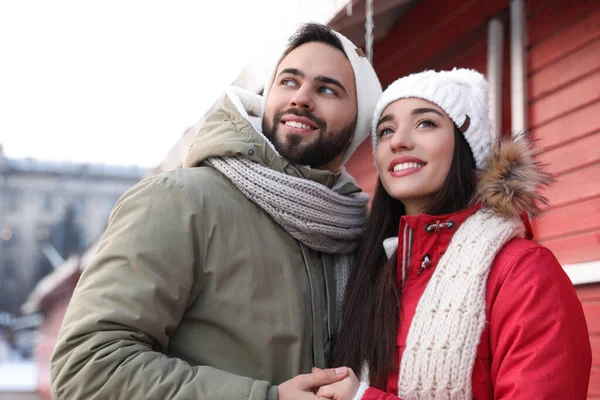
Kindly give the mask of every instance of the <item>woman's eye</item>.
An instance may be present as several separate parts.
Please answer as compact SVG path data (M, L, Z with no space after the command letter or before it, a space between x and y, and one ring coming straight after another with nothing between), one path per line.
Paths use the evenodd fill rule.
M393 133L392 129L390 128L383 128L379 133L378 137L382 137L389 134Z
M287 79L285 79L282 81L282 85L293 87L297 86L295 82L293 80Z
M418 123L417 127L420 128L436 127L437 125L433 122L429 120L423 120Z

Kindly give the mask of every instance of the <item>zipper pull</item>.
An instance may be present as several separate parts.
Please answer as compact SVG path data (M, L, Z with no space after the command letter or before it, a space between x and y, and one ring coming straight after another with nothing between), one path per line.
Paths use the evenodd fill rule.
M423 258L420 269L419 268L418 275L419 275L427 268L431 267L432 265L430 258L430 257L427 253Z

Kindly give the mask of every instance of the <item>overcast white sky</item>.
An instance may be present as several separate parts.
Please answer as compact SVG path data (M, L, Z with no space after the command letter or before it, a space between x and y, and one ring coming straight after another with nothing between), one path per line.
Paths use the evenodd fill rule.
M263 52L275 35L288 35L290 27L301 21L320 19L344 0L104 0L0 0L0 140L6 156L14 158L31 157L47 160L65 160L81 162L100 162L112 164L153 166L159 163L187 127L193 125L222 91L258 53Z

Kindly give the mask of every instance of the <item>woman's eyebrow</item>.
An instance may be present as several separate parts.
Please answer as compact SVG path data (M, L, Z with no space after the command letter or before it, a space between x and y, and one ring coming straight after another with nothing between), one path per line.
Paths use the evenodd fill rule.
M437 110L432 108L417 108L412 110L411 115L417 115L427 113L435 113L443 117L444 115Z
M384 116L378 121L376 128L378 128L381 124L389 121L393 121L394 119L394 115L392 114L388 114Z

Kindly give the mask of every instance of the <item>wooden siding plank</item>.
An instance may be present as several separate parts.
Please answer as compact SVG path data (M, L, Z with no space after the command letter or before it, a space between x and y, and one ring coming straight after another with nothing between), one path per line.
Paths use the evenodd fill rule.
M552 209L543 216L534 222L534 231L537 239L541 240L564 236L575 233L596 230L600 230L600 218L596 218L600 213L600 196L594 198Z
M539 240L539 243L550 249L562 265L568 264L579 263L600 260L600 230L589 232L568 236L563 236L548 240ZM534 231L537 234L536 226L538 222L534 222ZM600 293L600 286L597 291Z
M545 194L548 198L551 206L554 208L583 199L588 199L600 196L600 186L598 183L598 178L600 175L600 163L597 163L560 176L554 186L546 190Z
M588 327L588 331L593 334L600 334L600 302L593 302L591 303L582 303L584 314L585 314Z
M590 336L590 342L592 350L592 364L595 365L600 365L600 336L593 334L591 335ZM593 316L593 318L598 319L600 319L600 314L596 314L598 315Z
M487 41L484 35L482 39L480 35L480 39L472 43L455 57L448 59L448 60L434 65L430 64L426 65L427 68L434 68L438 70L450 70L455 67L458 68L468 68L476 70L485 75L487 68Z
M529 119L531 128L535 128L560 117L568 113L595 102L600 101L600 70L580 80L548 96L539 99L531 103L529 109Z
M432 56L458 41L472 30L487 22L488 17L494 16L509 5L507 0L476 0L464 1L456 0L441 2L434 0L419 1L404 17L398 20L387 36L374 44L374 66L384 87L396 78L407 74L415 70L419 66L424 65ZM423 21L433 22L424 30Z
M600 284L590 284L592 285L577 286L576 291L580 300L583 302L596 301L600 301Z
M548 151L542 153L536 158L541 162L547 164L545 169L549 172L558 177L562 174L600 161L600 132L583 137L561 146L555 147ZM600 181L596 184L600 185Z
M376 68L381 69L380 73L395 64L399 63L407 54L422 53L416 49L427 47L427 51L423 51L428 58L433 54L432 47L439 47L438 50L454 42L454 40L445 40L435 33L450 25L464 13L473 9L478 2L477 0L470 0L465 2L458 0L452 0L440 3L433 0L425 0L418 3L400 19L383 39L374 45L374 64ZM419 29L415 30L424 20L431 21L426 30ZM431 38L438 38L437 42L443 41L443 45L435 44L427 41ZM403 64L409 59L414 66L412 58L407 58ZM419 35L413 34L420 31Z
M533 46L530 50L528 55L529 71L533 72L557 61L566 55L600 38L600 9L597 9L593 12L584 16L566 29Z
M541 139L541 145L547 148L557 146L575 139L595 132L600 131L600 126L598 122L598 115L600 115L600 102L596 102L581 108L549 123L541 127L532 129L533 134L535 138Z
M597 9L597 0L572 0L568 1L562 0L541 0L535 1L530 0L526 1L529 17L527 22L529 45L532 46L544 40L552 37L561 33L561 29L568 27L583 16Z
M588 390L588 399L594 398L590 396L596 396L600 397L600 367L598 366L592 366Z
M534 100L548 94L582 78L587 75L592 73L600 68L600 40L597 40L573 53L551 65L531 75L528 80L530 99Z

